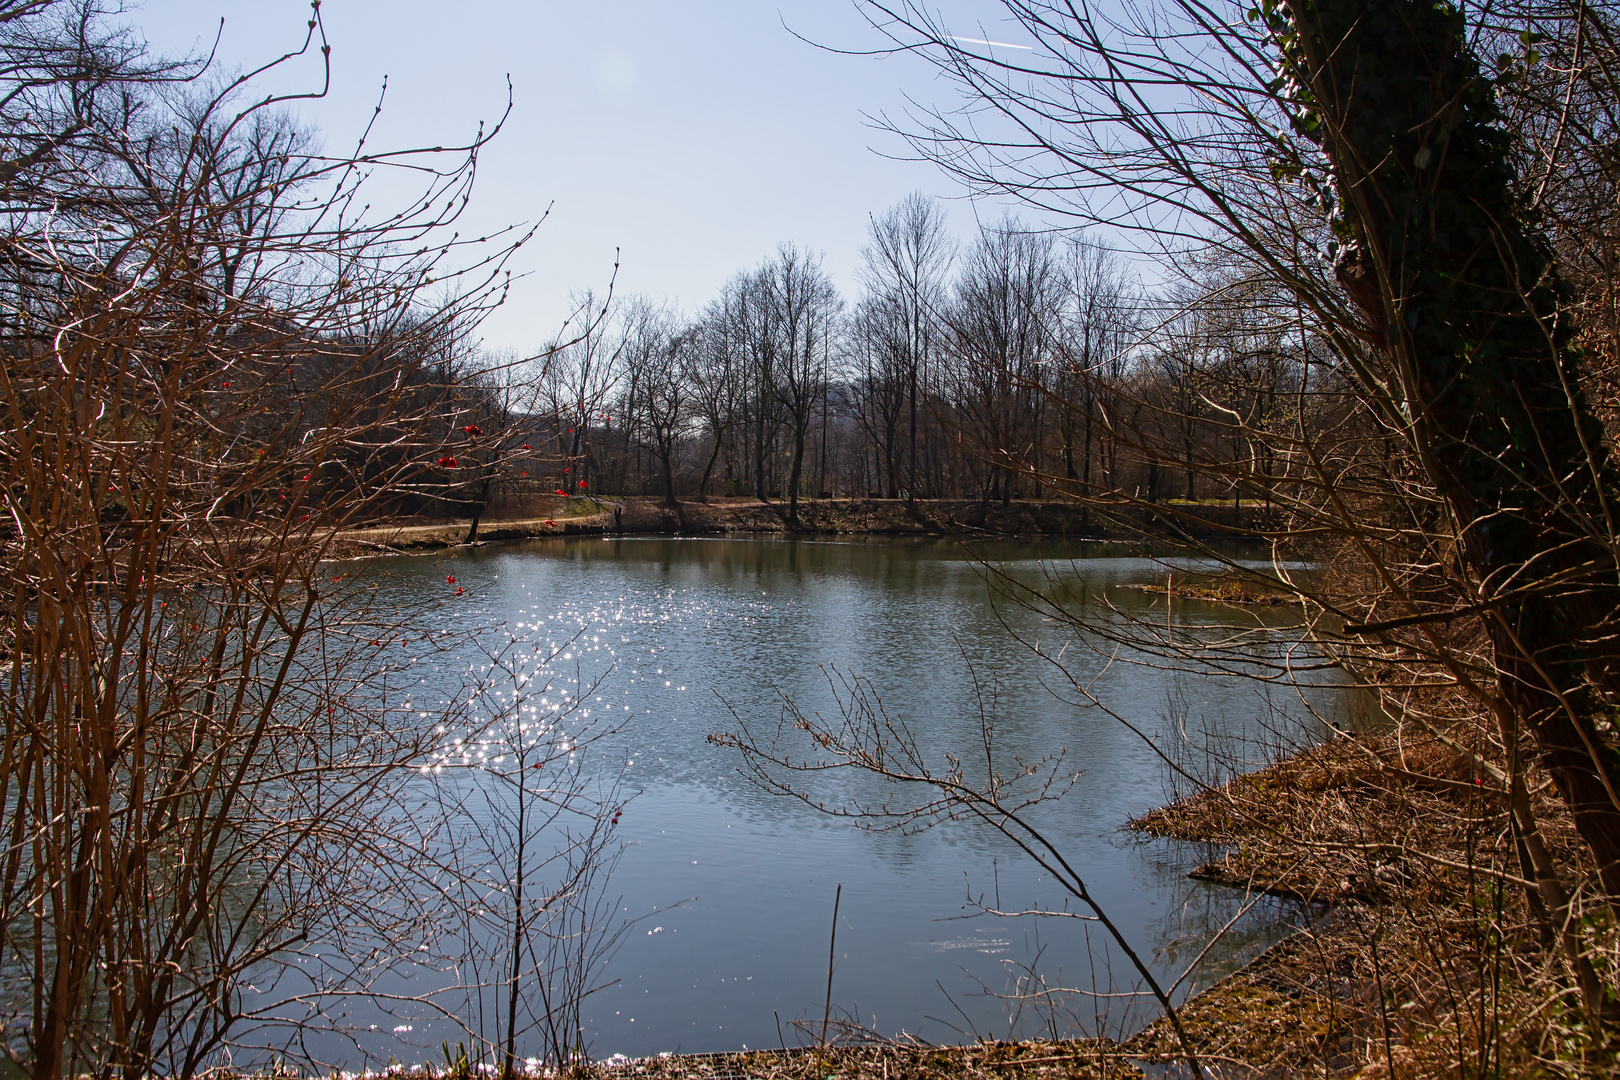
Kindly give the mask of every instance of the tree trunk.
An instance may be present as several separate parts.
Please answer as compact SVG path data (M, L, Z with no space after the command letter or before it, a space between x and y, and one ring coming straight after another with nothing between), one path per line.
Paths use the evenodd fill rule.
M470 544L476 541L478 529L482 514L486 508L492 481L486 476L482 482L479 497L473 507L469 530L464 542Z
M706 500L712 471L721 451L722 443L721 438L717 434L711 454L703 472L699 487L699 495L701 499Z
M755 475L755 494L761 502L769 502L766 493L767 488L766 469L767 442L765 436L765 422L763 414L763 404L761 401L759 417L756 419L754 457Z
M804 427L797 426L795 432L795 442L788 488L788 498L789 502L788 521L793 527L798 528L797 508L799 484L802 470L803 451L806 439Z
M917 486L917 389L916 366L914 361L910 367L908 392L909 406L909 446L907 462L909 478L907 492L908 500L915 499Z
M1611 905L1620 894L1620 760L1596 732L1597 687L1614 690L1612 629L1620 597L1605 521L1617 487L1599 423L1578 387L1579 354L1567 317L1558 317L1571 292L1552 262L1550 246L1517 193L1494 89L1461 37L1463 24L1447 7L1422 0L1289 0L1273 20L1292 72L1309 94L1299 129L1323 147L1343 209L1336 277L1367 320L1359 332L1386 353L1411 422L1408 436L1463 532L1462 556L1477 580L1494 648L1499 691L1530 731L1594 858Z
M666 501L669 506L674 512L682 530L686 528L684 514L676 496L675 488L673 482L673 472L672 459L674 452L674 447L666 445L660 448L659 453L663 469L664 488ZM616 510L616 526L618 516Z

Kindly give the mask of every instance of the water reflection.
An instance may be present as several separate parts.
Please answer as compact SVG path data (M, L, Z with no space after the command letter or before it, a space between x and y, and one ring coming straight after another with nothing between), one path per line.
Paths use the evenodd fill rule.
M635 916L695 897L636 930L613 963L619 983L591 998L585 1013L594 1056L775 1046L778 1021L820 1014L834 886L843 882L834 1000L865 1024L939 1040L1008 1029L1009 1006L997 996L1035 974L1104 991L1135 985L1128 969L1073 920L971 918L974 899L990 896L1004 909L1061 905L1064 897L991 831L948 824L917 835L861 832L752 786L731 754L704 741L739 717L769 724L788 698L807 711L838 708L824 665L866 677L934 752L958 751L978 738L980 690L993 684L998 738L1005 754L1037 757L1063 747L1084 777L1062 802L1038 809L1038 824L1057 837L1100 901L1163 974L1192 961L1245 900L1184 877L1196 858L1170 845L1121 840L1120 824L1166 798L1165 772L1157 753L1119 719L1207 768L1260 758L1276 740L1309 731L1307 707L1331 709L1331 695L1284 692L1241 681L1113 662L1105 652L1076 648L1067 659L1105 709L1052 693L1054 670L1011 635L1050 644L1062 629L1021 607L996 601L979 568L952 542L876 539L850 542L619 538L534 541L375 564L377 604L413 605L451 571L467 591L433 616L432 634L472 632L464 649L420 668L418 694L453 693L447 671L477 666L480 651L519 637L592 690L594 717L616 728L588 751L636 792L620 828L631 844L611 884L622 915ZM1292 616L1277 608L1251 614L1153 595L1129 586L1163 581L1163 564L1115 545L989 541L972 552L1020 582L1068 579L1072 595L1187 632L1244 619L1286 643ZM1270 899L1256 906L1181 988L1184 994L1275 939L1291 912ZM367 1049L415 1062L454 1031L425 1013L396 1039ZM1077 1022L1126 1027L1148 1015L1093 1009L1083 996L1068 1004ZM869 779L829 776L826 801L871 794ZM1018 1013L1013 1033L1040 1034L1051 1020L1030 1008Z

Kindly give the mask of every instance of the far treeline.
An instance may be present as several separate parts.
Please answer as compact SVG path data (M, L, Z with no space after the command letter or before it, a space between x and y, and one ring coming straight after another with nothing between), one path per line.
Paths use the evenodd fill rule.
M1272 452L1255 482L1243 476L1243 458L1258 449L1240 429L1279 427L1315 371L1317 397L1337 384L1319 343L1246 313L1252 298L1237 285L1218 306L1197 302L1183 285L1145 287L1130 262L1099 240L1030 226L1009 214L964 243L949 235L940 203L915 193L870 221L856 298L842 298L817 254L786 242L754 268L737 273L702 311L690 316L641 297L576 296L582 330L568 333L530 362L496 361L501 381L481 384L484 426L508 432L505 445L468 441L445 507L523 506L523 494L656 495L666 499L746 496L797 503L799 498L943 498L993 500L1054 497L1050 487L1141 502L1270 499ZM1147 432L1178 448L1170 458L1143 443ZM511 449L546 449L544 463Z
M579 308L596 316L587 330L543 352L536 377L489 424L522 431L525 442L551 450L551 466L522 486L543 493L680 496L839 497L1042 498L1045 474L1146 499L1264 496L1264 486L1242 488L1232 479L1201 492L1196 474L1212 453L1229 457L1240 449L1194 409L1175 478L1152 457L1133 450L1124 429L1146 418L1140 399L1197 401L1205 392L1258 421L1298 386L1302 361L1280 340L1218 332L1207 317L1146 291L1108 248L1006 217L963 245L948 234L940 204L917 193L871 220L858 298L844 300L817 256L791 243L731 279L701 312L689 317L641 297L579 297ZM501 460L500 447L481 447L458 459L458 467L490 468ZM1264 367L1271 381L1256 401L1254 386L1227 369ZM509 491L525 477L500 472Z

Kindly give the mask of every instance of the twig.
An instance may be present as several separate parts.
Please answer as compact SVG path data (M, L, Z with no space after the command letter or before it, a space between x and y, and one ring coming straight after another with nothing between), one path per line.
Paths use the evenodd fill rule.
M821 1050L825 1051L827 1030L830 1017L830 1005L834 970L837 920L842 888L841 881L836 887L832 929L830 937L826 1000L820 1039Z

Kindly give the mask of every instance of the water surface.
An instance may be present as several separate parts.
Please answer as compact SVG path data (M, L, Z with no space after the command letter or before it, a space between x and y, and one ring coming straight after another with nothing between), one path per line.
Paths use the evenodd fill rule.
M795 1041L792 1021L821 1021L835 886L842 884L833 997L836 1008L885 1033L907 1031L935 1041L1049 1032L1054 1018L1028 1006L1019 1013L996 995L1032 966L1053 984L1101 992L1135 987L1137 978L1097 926L1072 920L974 916L970 898L1006 910L1064 907L1065 895L992 830L951 823L913 835L863 831L751 784L736 753L705 740L740 724L773 729L788 698L806 711L837 712L836 671L864 678L942 763L945 752L982 755L981 724L990 716L1003 760L1063 752L1082 777L1062 799L1032 812L1160 975L1181 970L1235 912L1241 898L1185 878L1201 853L1121 832L1127 818L1166 801L1166 767L1144 735L1188 761L1181 735L1241 762L1263 758L1265 746L1308 729L1298 692L1138 663L1095 642L1068 641L1063 661L1107 710L1092 705L1018 636L1052 654L1065 649L1065 628L1001 599L965 549L950 541L574 538L478 548L374 563L380 605L444 593L447 573L466 591L432 614L435 628L483 628L463 654L438 660L448 669L517 638L592 685L594 718L612 717L614 733L588 748L598 766L636 792L619 830L628 847L609 886L622 916L641 918L610 965L617 984L591 997L585 1012L591 1056L742 1049ZM1063 577L1100 617L1109 605L1185 636L1233 620L1269 625L1278 650L1294 636L1286 611L1248 612L1151 595L1128 586L1163 580L1166 564L1117 545L995 540L969 551L1019 581ZM1269 901L1254 911L1181 987L1182 993L1217 976L1279 934L1288 914ZM454 1030L425 1013L395 1036L383 1028L366 1051L419 1061ZM860 776L814 777L829 807L880 790ZM1067 999L1073 1023L1109 1011L1082 996ZM1115 1004L1109 1017L1125 1028L1153 1016L1146 1007L1129 1016Z

